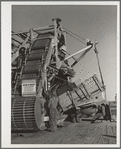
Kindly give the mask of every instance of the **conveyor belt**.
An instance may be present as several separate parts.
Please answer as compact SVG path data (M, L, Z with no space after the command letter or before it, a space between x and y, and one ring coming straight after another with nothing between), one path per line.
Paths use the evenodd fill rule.
M47 52L46 48L49 48L51 40L51 38L46 38L42 39L39 39L35 40L31 48L31 50L26 59L26 64L23 69L22 74L22 79L29 78L27 79L32 78L30 79L34 78L41 77L42 64L45 59L46 59L47 54L48 50Z

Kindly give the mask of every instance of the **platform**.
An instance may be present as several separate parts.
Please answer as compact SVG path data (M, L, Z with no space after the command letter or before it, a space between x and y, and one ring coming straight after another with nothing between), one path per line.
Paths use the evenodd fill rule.
M11 138L11 143L14 144L116 144L117 137L116 132L116 122L109 122L98 120L94 123L92 124L91 125L89 121L82 121L79 123L73 123L66 121L64 123L64 127L60 128L55 132L49 132L45 131L33 132L15 133L12 133Z

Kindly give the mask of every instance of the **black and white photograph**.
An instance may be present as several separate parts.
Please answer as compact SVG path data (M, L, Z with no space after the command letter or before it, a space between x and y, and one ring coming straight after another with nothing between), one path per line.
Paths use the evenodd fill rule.
M40 147L47 148L60 147L58 148L68 147L72 148L91 147L106 147L110 148L115 147L119 147L120 137L120 105L119 72L120 54L119 50L120 32L120 24L119 20L120 16L120 2L98 1L93 2L89 1L85 2L78 1L58 1L54 2L46 1L33 1L27 2L21 1L22 2L2 2L1 6L2 10L2 53L2 102L1 106L2 118L1 120L2 124L1 132L2 136L2 147L23 148L35 148Z

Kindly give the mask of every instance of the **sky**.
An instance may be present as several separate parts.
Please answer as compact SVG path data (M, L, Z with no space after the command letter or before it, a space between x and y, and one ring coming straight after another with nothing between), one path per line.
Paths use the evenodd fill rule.
M80 36L86 40L87 38L93 42L96 40L98 41L97 49L99 53L99 56L101 68L105 85L106 85L107 96L107 100L115 100L116 88L117 84L116 83L117 73L116 75L117 69L117 61L116 63L117 55L117 5L78 5L41 5L12 5L12 30L15 32L24 31L28 31L32 28L34 28L46 26L53 25L52 18L59 18L62 20L61 23L63 27ZM80 78L82 82L90 77L95 74L100 79L99 69L98 68L96 56L92 48L87 54L74 68L76 74L72 81L76 81ZM67 35L66 39L67 43L67 51L71 54L86 47L86 46L72 37Z

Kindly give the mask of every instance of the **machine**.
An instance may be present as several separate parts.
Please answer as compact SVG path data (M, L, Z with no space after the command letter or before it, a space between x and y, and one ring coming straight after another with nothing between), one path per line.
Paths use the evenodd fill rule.
M89 94L87 89L85 88L83 83L79 86L78 86L70 80L74 77L75 73L73 67L85 56L87 52L93 48L95 49L96 42L94 43L88 40L86 42L86 47L83 49L71 55L67 56L66 45L66 38L65 34L66 32L60 23L62 19L57 18L53 19L54 25L43 27L30 29L28 32L24 32L16 33L12 32L12 69L11 82L12 80L11 87L12 96L11 109L11 124L12 130L39 130L41 123L41 111L40 102L37 97L45 98L43 96L56 90L58 98L60 103L58 108L61 113L67 113L72 117L72 115L78 115L78 109L82 108L81 113L85 108L84 104L89 108L95 104L91 104L92 100L94 103L94 98L91 92ZM70 103L70 107L67 103L64 108L62 100L69 98L69 100L64 100ZM68 62L70 58L74 58L74 63L70 65ZM96 80L99 92L103 92L103 88L99 86ZM77 59L75 59L74 56L81 53L83 54ZM46 105L45 103L45 115L48 116L47 112ZM92 77L94 82L96 77ZM66 97L64 98L61 96L65 96L66 92Z

